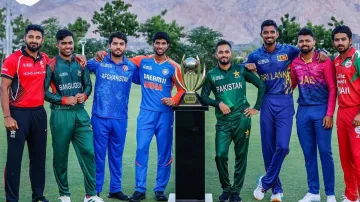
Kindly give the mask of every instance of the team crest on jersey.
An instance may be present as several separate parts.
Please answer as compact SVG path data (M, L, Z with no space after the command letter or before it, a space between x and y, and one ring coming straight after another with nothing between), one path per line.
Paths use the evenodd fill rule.
M278 61L287 61L288 59L288 58L287 54L282 54L284 55L278 55L277 58Z
M234 74L234 78L239 78L240 76L240 72L239 72L235 70L236 71L232 74Z
M169 74L169 70L167 69L163 69L162 72L163 75L165 75Z
M128 67L129 66L123 65L122 69L123 67L123 71L127 72L128 71Z
M262 59L264 60L260 60L257 62L259 65L269 63L269 60L267 59Z
M82 74L81 70L78 70L78 76L82 76Z
M360 126L356 126L358 127L355 127L355 131L357 135L356 138L360 138Z
M348 60L345 64L344 66L347 68L351 67L352 65L352 61L350 60Z

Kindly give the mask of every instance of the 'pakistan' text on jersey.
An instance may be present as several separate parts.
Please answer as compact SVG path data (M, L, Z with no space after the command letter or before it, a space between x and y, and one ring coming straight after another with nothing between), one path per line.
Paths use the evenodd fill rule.
M133 77L137 74L138 70L136 66L123 55L123 61L117 64L111 59L111 54L108 54L101 63L96 61L92 59L88 61L87 66L90 72L95 72L96 78L94 93L94 98L92 110L92 114L96 115L101 118L128 119L128 106L130 90Z
M151 111L164 112L172 112L172 107L162 104L161 99L164 98L173 98L174 103L178 104L184 91L177 83L175 79L175 74L178 74L178 77L181 78L180 71L180 67L177 63L170 59L167 60L161 63L156 62L153 55L149 56L139 56L129 59L139 67L140 82L142 91L142 97L141 104L140 108L146 109ZM177 89L177 93L172 97L171 95L172 89L175 84Z
M338 103L340 107L345 107L360 106L360 52L355 49L356 48L351 47L345 59L342 59L340 55L334 59L334 63L336 71L336 75L338 91Z
M266 86L266 94L278 95L287 94L292 94L291 82L290 69L290 64L293 59L298 56L299 50L297 47L289 45L279 44L277 43L274 51L271 53L266 50L264 46L256 50L249 55L247 59L246 63L255 63L259 75L261 80L263 80Z
M76 60L74 56L71 57L71 60L64 60L61 56L57 55L55 58L51 59L47 66L46 72L45 85L45 100L51 103L51 109L55 108L55 105L66 105L66 97L73 96L79 93L86 93L86 99L90 95L92 90L92 86L88 68L82 68L80 64ZM84 107L84 103L79 103L74 106L80 108ZM48 91L49 86L51 86L52 92Z
M201 98L204 103L215 107L215 112L217 120L231 120L235 118L239 118L240 114L245 112L243 111L250 106L247 100L246 95L246 81L251 83L258 88L258 95L254 109L259 110L261 106L265 92L265 86L263 82L254 74L248 71L244 66L236 65L232 64L230 68L227 71L223 70L218 66L208 72L205 82L202 88L201 94ZM227 105L230 109L232 113L225 115L223 114L219 107L220 101ZM215 100L208 97L212 91L215 96Z

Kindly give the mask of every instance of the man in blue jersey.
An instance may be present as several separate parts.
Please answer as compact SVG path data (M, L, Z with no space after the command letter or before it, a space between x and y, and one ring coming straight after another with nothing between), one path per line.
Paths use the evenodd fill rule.
M138 78L138 68L123 55L125 51L127 43L127 39L126 35L120 32L115 32L110 35L109 42L110 53L105 57L102 62L98 62L93 59L88 61L88 65L89 71L95 73L96 77L95 89L92 113L92 126L94 134L94 141L96 168L96 188L98 195L102 192L104 181L104 175L106 152L108 149L108 155L110 171L110 192L107 198L113 198L123 200L129 200L128 196L123 194L121 181L122 173L122 159L127 129L129 96L132 80Z
M178 104L184 91L175 81L176 74L181 80L180 70L180 66L166 55L171 40L168 34L164 32L156 32L153 37L153 45L154 55L143 56L139 56L129 59L139 68L140 82L142 92L142 96L140 110L137 120L137 147L135 165L136 176L135 177L136 184L135 191L131 197L130 201L137 202L146 199L146 179L148 166L149 148L154 134L157 140L158 162L156 184L154 189L156 201L167 201L168 199L164 192L170 177L171 172L172 154L173 126L173 115L172 106ZM97 60L103 60L104 52L99 51L96 56ZM175 84L177 91L174 96L171 95L172 89Z
M261 26L261 36L264 42L263 46L250 54L246 62L246 67L250 70L256 70L260 77L264 82L266 86L266 92L262 106L260 110L260 125L263 157L265 166L266 174L259 178L258 185L253 194L257 200L263 200L265 192L271 188L272 192L271 201L282 201L283 191L279 176L282 164L289 150L289 144L293 122L294 108L292 93L290 71L290 64L293 59L297 57L300 51L297 47L289 45L279 44L275 42L279 35L277 28L277 24L272 20L265 20ZM320 53L321 62L327 59L326 54Z

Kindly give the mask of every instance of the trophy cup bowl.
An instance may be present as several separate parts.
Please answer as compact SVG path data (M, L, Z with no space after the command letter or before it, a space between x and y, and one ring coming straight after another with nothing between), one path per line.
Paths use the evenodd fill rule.
M202 104L200 103L198 94L195 92L199 89L200 89L205 79L206 73L206 69L204 65L202 68L199 57L197 55L196 59L192 57L189 57L185 59L185 54L182 59L181 66L181 75L182 79L178 78L177 73L176 76L176 80L180 87L184 89L185 92L181 100L180 105L181 106L202 106Z

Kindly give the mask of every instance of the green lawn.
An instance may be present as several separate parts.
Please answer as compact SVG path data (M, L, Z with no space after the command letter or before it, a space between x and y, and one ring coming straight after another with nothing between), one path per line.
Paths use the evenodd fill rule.
M296 133L296 129L294 124L290 148L290 153L285 160L281 174L284 192L284 201L291 202L299 201L307 191L306 175L303 156ZM127 194L132 194L134 190L134 163L136 147L135 128L136 130L136 118L138 114L141 95L139 86L133 85L129 107L129 117L128 130L123 160L123 192ZM249 202L254 201L252 194L253 190L256 186L256 182L259 176L264 173L264 169L260 143L259 114L252 119L253 124L252 129L248 159L248 164L245 182L243 190L241 194L243 201ZM213 107L206 115L206 192L213 193L214 202L222 190L218 180L218 176L214 159L215 155L214 145L215 133L215 119ZM72 146L69 157L69 183L72 194L72 201L77 202L82 201L84 196L84 186L82 173ZM54 178L52 166L52 158L51 135L49 131L48 135L46 181L45 196L51 201L57 201L58 195L58 189ZM26 147L22 165L20 196L20 202L26 202L30 201L31 193L30 182L28 174L28 168L29 162ZM148 192L146 201L155 201L152 190L155 184L156 170L156 143L154 138L151 147L147 183ZM334 128L333 137L333 152L336 170L336 189L337 199L340 200L344 187L342 176L342 172L339 160L336 132ZM2 117L0 115L0 168L4 169L6 158L6 137ZM255 104L257 90L248 84L248 97L251 104ZM106 198L105 195L109 189L109 173L107 168L104 190L103 195L105 201L114 201ZM234 153L232 148L229 157L229 165L231 176L232 176L234 164ZM170 193L174 192L174 172L167 187L166 193ZM90 114L91 111L92 96L85 107ZM3 183L3 176L1 173L0 178L0 189L4 190ZM0 201L5 201L4 192L0 190ZM323 185L321 174L321 195L325 198ZM267 193L264 201L269 201L270 193ZM50 113L48 105L45 106L49 117ZM297 90L294 94L297 96Z

